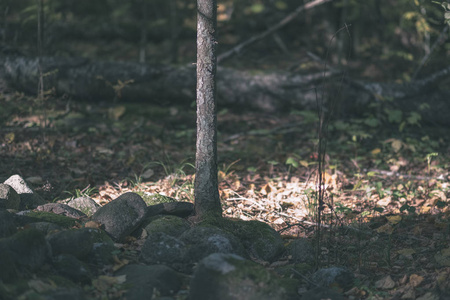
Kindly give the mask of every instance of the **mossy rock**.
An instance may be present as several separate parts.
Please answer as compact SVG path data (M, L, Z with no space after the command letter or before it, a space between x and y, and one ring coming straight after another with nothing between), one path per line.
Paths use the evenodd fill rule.
M276 268L274 271L281 276L286 278L290 277L297 278L302 277L299 275L302 275L308 278L308 274L314 271L314 266L306 263L299 263L297 264L291 264L284 266Z
M75 226L76 224L76 220L72 218L61 215L55 214L50 212L38 211L31 211L26 214L26 217L33 218L31 219L35 219L36 222L42 221L56 224L60 226L65 228L69 228Z
M137 194L141 196L144 201L147 205L148 206L160 204L162 203L177 202L177 200L171 197L170 197L156 193L152 194L148 194L141 192L137 192Z
M212 218L207 218L198 226L214 226L229 232L239 238L250 255L258 259L271 262L280 256L285 250L281 236L271 227L265 223L257 221L246 221L238 219L222 218Z
M176 216L168 215L160 215L152 217L148 221L148 225L145 226L145 230L146 230L148 234L160 232L164 233L171 236L176 237L180 236L182 233L190 228L189 222L182 218Z
M223 300L234 299L267 300L272 299L285 300L298 299L297 289L298 285L298 280L286 279L281 278L260 265L236 255L231 254L215 253L200 261L193 275L190 287L190 290L192 299L210 299Z

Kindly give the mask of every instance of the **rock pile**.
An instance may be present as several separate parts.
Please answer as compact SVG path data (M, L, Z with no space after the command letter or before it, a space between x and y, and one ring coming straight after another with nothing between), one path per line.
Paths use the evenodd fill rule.
M47 203L33 191L20 176L14 175L0 185L0 299L15 299L19 296L25 299L84 299L106 297L120 299L189 299L193 300L258 299L300 299L298 292L302 280L286 277L286 266L274 272L265 267L283 257L291 257L307 266L305 259L312 258L312 248L304 244L285 247L282 239L276 231L266 224L261 222L224 219L207 221L194 225L185 218L193 214L193 204L186 202L169 202L148 206L138 194L127 192L102 207L88 197L81 197L64 203ZM351 275L346 274L345 289L351 287ZM321 280L329 286L340 282L333 279Z

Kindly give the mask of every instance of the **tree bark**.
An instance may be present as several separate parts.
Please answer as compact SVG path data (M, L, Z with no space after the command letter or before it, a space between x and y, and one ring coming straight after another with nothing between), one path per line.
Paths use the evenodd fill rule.
M217 0L197 0L197 85L196 89L197 93L197 132L196 155L196 173L194 186L195 202L195 211L197 216L202 219L208 216L218 217L222 215L222 211L218 189L217 158L217 131L216 108L216 69L217 65L216 50L216 30Z

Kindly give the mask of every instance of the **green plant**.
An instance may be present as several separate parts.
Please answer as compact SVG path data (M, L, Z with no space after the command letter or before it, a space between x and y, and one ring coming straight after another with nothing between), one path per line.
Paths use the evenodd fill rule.
M90 185L88 185L88 186L81 190L79 189L75 189L74 192L66 191L63 192L72 196L71 197L71 198L88 197L90 197L95 194L98 193L98 189L95 187L90 187Z
M431 170L431 164L432 158L438 156L438 153L434 152L432 153L428 153L425 158L425 159L427 162L427 167L428 173L430 176Z

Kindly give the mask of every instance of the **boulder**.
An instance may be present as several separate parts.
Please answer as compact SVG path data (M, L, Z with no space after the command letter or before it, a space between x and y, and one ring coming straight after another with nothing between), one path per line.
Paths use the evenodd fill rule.
M88 216L92 216L101 206L91 198L83 196L84 197L80 197L70 200L67 204L67 205L78 210L82 212Z
M92 220L104 225L105 231L116 241L122 241L127 236L131 234L141 223L144 219L147 210L147 206L141 197L135 193L129 192L120 196L97 210L95 214L92 216Z
M186 246L184 242L175 237L160 232L158 233L152 233L148 235L141 250L140 260L148 264L166 264L174 267L178 269L181 264L185 263L186 250Z
M180 236L180 240L184 242L187 246L187 262L196 263L203 258L213 253L231 253L243 256L245 255L245 251L244 247L237 237L228 232L215 227L202 227L200 226L189 229Z
M306 239L301 238L293 241L286 247L287 253L295 263L313 263L314 261L314 249L310 242Z
M283 300L299 299L297 292L297 281L289 279L281 279L260 265L233 254L218 253L214 253L201 260L197 266L193 275L190 286L190 299L238 300Z
M46 203L48 204L41 205L37 207L37 211L41 211L55 213L53 214L61 215L77 219L79 218L86 217L86 214L76 209L71 207L68 205L60 203Z
M129 300L153 299L155 291L162 296L168 296L173 295L180 290L182 282L176 272L172 269L164 265L148 265L150 266L143 265L131 264L122 268L115 273L116 276L126 275L126 284L129 288L124 297Z
M46 203L39 195L35 194L24 179L19 175L13 175L7 179L4 183L10 186L19 194L20 200L20 210L34 208L38 206Z
M91 283L92 275L87 264L79 260L72 255L68 254L61 254L54 257L53 261L53 265L55 269L60 275L73 281L79 283L86 284Z
M249 256L261 261L274 262L285 250L284 244L280 234L267 224L259 221L247 221L224 218L220 218L218 219L212 219L202 223L201 226L215 226L236 236L243 244Z
M48 261L51 256L51 249L44 236L40 231L33 229L25 229L27 230L19 231L10 237L0 240L0 248L9 250L12 261L20 270L24 270L35 271Z
M40 231L45 235L59 231L63 230L62 229L62 227L56 224L48 222L33 222L35 223L31 223L27 224L28 227L33 228Z
M17 225L15 221L14 215L5 210L1 209L0 210L0 238L8 237L14 234L17 230Z
M94 243L100 243L104 242L108 243L108 240L112 245L112 242L108 236L100 229L88 228L83 228L79 229L73 229L60 231L53 234L47 236L47 240L52 247L53 255L65 254L69 254L79 259L83 259L90 255L94 248Z
M6 184L0 184L0 209L11 209L18 210L20 206L20 197L19 195L10 185Z
M190 228L190 225L188 221L182 218L176 216L166 215L157 215L159 216L152 217L146 220L148 223L144 228L148 234L162 232L168 235L176 237L180 236L184 232Z
M24 226L31 223L40 222L47 222L55 224L65 228L70 228L77 225L77 220L73 218L60 215L49 212L41 211L33 211L27 210L29 211L24 211L18 212L15 216L16 221L19 225Z
M332 267L320 269L314 273L311 277L311 281L316 285L320 287L331 288L335 289L335 290L340 292L344 292L348 290L353 287L354 283L354 274L347 269L342 267Z

